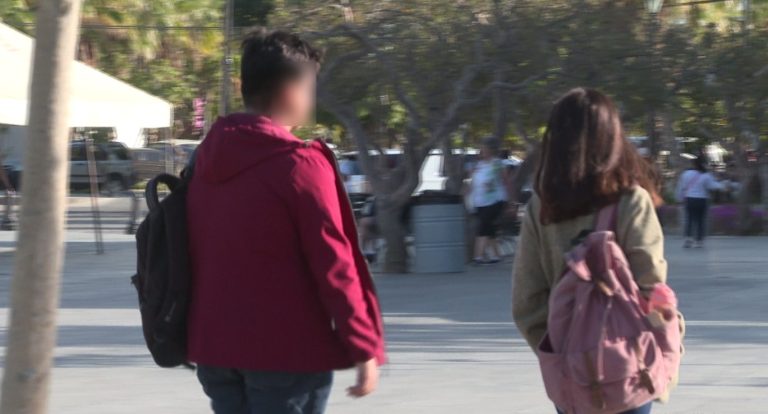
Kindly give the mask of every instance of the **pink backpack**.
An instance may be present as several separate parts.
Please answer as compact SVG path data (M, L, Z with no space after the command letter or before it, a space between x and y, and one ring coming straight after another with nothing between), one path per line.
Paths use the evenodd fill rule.
M614 233L617 211L617 206L610 206L599 212L596 231L588 235L584 241L567 254L567 269L549 298L548 332L537 349L547 395L566 414L614 414L639 407L662 396L677 374L680 361L681 339L677 310L666 312L660 323L650 324L645 300L640 293L625 256L617 242Z

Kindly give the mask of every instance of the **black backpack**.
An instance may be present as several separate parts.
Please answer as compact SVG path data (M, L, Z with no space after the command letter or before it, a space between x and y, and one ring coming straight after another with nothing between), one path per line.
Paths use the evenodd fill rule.
M187 357L187 315L190 298L191 268L188 241L186 202L189 181L191 177L191 170L187 173L182 173L182 178L167 174L163 174L149 181L144 194L150 211L136 232L138 265L137 274L130 278L138 293L139 303L144 337L148 348L157 365L168 368L182 365L190 367ZM157 188L159 184L165 184L171 193L159 201Z

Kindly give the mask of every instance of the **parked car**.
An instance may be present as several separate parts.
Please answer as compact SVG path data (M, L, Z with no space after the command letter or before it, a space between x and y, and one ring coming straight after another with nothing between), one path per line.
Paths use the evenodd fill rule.
M147 148L161 151L165 154L170 154L166 159L166 164L173 164L170 168L174 174L178 174L186 166L200 142L191 140L175 140L171 141L161 141L152 143L147 145Z
M111 142L107 143L94 143L95 176L101 192L112 194L129 189L133 184L135 180L134 168L130 150L121 143ZM87 188L90 183L90 179L86 141L73 141L70 145L70 185L74 188Z
M139 148L132 150L132 155L134 167L134 170L137 181L143 181L151 179L167 171L168 165L164 151L151 148Z
M137 180L142 181L151 179L162 173L167 173L175 175L180 175L181 171L185 168L191 159L194 152L199 144L199 141L183 140L176 140L172 141L161 141L148 144L146 148L132 149L133 155L134 168L136 172Z

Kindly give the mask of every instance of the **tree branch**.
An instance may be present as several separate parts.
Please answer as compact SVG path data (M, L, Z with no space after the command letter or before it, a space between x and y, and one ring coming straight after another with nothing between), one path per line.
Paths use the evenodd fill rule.
M398 70L386 53L382 53L380 48L375 43L372 39L361 31L354 28L350 25L346 24L338 27L349 36L359 42L369 53L373 54L384 67L386 73L395 92L397 99L404 105L415 128L420 128L423 124L416 104L406 92L403 88L403 83Z
M368 151L368 145L371 140L367 135L355 112L353 107L341 103L327 91L325 87L321 86L318 89L318 97L324 107L333 114L344 124L348 131L352 136L358 149L358 157L361 168L368 179L375 192L382 187L381 176L374 166Z
M757 71L753 74L753 77L759 77L768 74L768 65L765 66Z

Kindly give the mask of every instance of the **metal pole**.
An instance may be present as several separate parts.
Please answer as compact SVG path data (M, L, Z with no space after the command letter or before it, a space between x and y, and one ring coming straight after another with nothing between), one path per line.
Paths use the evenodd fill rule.
M749 47L749 36L751 12L751 0L741 0L742 12L742 26L744 47L747 48ZM755 150L760 151L760 133L752 133L752 145ZM758 158L762 155L758 153Z
M132 235L136 233L138 225L137 224L140 212L140 203L139 197L134 191L129 191L128 193L130 200L131 209L129 213L129 220L126 229L126 234Z
M224 12L223 24L224 36L224 55L222 61L221 98L219 109L219 116L227 115L230 111L231 89L232 64L233 62L231 48L232 32L234 13L234 0L226 0Z
M99 195L99 185L97 177L98 173L95 157L93 140L88 136L85 141L90 185L90 191L91 207L93 219L96 250L97 254L103 254L104 252L103 238L100 212L98 199Z
M4 167L0 166L0 184L2 184L4 188L5 198L5 205L3 217L0 220L0 230L14 230L14 225L13 220L11 216L12 214L13 198L15 190L7 173Z
M743 12L742 19L743 29L745 32L749 30L750 26L751 10L751 0L742 0L742 14Z
M651 50L650 51L650 65L655 71L655 66L658 62L657 57L658 42L657 44L658 35L661 25L659 14L660 10L651 11L651 18L649 22L649 32L648 37ZM657 128L657 108L653 107L649 110L647 130L648 134L648 149L650 153L650 157L655 160L658 152L659 138Z
M14 222L12 218L12 211L14 200L14 194L13 190L7 189L5 191L5 205L3 217L0 221L0 230L14 230Z

